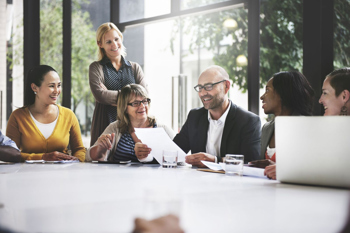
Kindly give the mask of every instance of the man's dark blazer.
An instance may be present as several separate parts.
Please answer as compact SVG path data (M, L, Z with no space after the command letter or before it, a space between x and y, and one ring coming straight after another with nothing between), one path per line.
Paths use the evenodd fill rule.
M248 111L244 110L231 102L230 109L227 116L222 137L220 152L220 156L217 156L218 161L222 161L222 158L227 154L243 154L244 156L245 163L250 161L259 159L260 149L261 123L258 116ZM179 133L175 136L174 141L186 154L191 150L191 154L202 152L206 152L207 134L209 125L208 116L208 111L203 107L196 109L192 109L188 115L186 122Z

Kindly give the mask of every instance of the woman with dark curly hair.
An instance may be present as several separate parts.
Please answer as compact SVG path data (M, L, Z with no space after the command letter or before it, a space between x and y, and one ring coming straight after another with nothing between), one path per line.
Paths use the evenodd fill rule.
M285 71L274 74L273 76L266 85L265 92L260 98L262 101L262 106L265 114L272 114L276 117L281 116L301 115L308 116L312 115L314 91L305 76L299 72L295 71ZM275 164L276 160L275 147L275 123L274 119L271 121L266 123L262 128L261 143L261 151L260 158L263 160L256 161L252 161L251 164L260 167L266 167L265 173L269 178L276 179ZM267 167L267 165L274 165Z

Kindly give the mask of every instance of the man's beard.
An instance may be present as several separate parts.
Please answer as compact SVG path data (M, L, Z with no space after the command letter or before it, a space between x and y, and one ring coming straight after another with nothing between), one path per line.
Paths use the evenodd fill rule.
M202 97L201 96L201 100L205 109L209 110L210 109L214 109L220 107L224 101L223 97L222 99L218 97L218 94L214 96L208 95L206 95ZM204 103L204 99L211 99L211 102L209 103Z

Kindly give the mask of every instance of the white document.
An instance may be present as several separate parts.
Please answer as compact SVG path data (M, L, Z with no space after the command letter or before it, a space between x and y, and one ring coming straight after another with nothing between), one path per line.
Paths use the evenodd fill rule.
M186 155L183 150L176 145L168 135L163 128L135 128L135 132L138 138L152 150L149 156L151 156L157 160L159 164L162 164L162 156L163 150L173 150L178 151L178 162L185 162L185 157Z
M243 169L243 175L246 176L251 176L267 178L264 174L264 169L260 168L259 168L244 166ZM204 165L213 170L217 171L221 170L225 170L225 163L219 163L219 164L211 162L203 161L201 161Z
M262 177L267 178L264 174L264 170L266 169L253 167L245 166L243 168L243 175L249 176Z
M204 165L211 169L216 171L223 170L224 170L220 164L211 162L203 161L201 161Z

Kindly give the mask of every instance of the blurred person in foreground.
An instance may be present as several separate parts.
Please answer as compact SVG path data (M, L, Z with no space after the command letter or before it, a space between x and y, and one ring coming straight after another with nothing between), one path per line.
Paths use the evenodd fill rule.
M150 221L140 218L136 218L135 221L135 227L133 231L133 233L184 233L180 226L178 217L177 217L173 215L167 215Z

